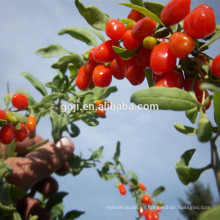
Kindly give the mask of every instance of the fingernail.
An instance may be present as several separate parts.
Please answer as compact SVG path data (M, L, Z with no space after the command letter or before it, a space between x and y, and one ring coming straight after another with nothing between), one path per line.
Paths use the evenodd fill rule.
M68 138L66 137L62 137L56 144L55 146L58 148L60 148L64 154L65 158L66 157L65 159L68 159L72 154L74 150L74 145L72 141Z

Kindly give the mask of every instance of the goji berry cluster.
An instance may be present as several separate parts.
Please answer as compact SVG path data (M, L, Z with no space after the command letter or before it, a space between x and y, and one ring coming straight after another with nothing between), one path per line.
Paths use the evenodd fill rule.
M0 118L1 122L0 139L1 143L2 143L6 145L11 143L14 139L19 142L23 141L24 139L28 137L28 135L31 135L35 134L36 124L36 117L33 115L29 115L27 118L25 123L19 121L18 116L17 118L15 112L7 110L7 111L0 109ZM28 99L25 95L18 93L17 93L13 95L11 100L12 104L16 109L16 111L20 110L24 110L27 109L29 104Z
M141 196L141 204L139 208L138 207L138 211L139 217L140 217L144 216L146 220L159 220L159 216L158 212L161 212L161 210L160 206L157 206L155 210L153 209L151 209L148 207L153 205L153 201L150 195L145 192L146 191L146 187L143 183L139 183L138 185L139 187L137 190L140 192ZM126 191L127 193L124 183L123 185L122 183L118 185L118 188L121 195L126 195Z
M112 80L112 76L119 80L126 78L133 85L138 85L142 83L146 76L146 68L152 70L152 76L155 86L172 87L194 91L198 101L202 104L209 95L208 91L203 92L199 87L202 82L210 80L214 77L220 77L220 54L213 61L196 49L195 43L199 39L207 38L215 32L216 28L215 15L213 9L209 6L205 4L201 4L190 12L190 8L191 0L171 0L163 9L160 16L161 20L166 28L170 30L170 34L163 38L156 38L155 34L159 27L155 21L143 15L139 12L133 9L130 12L127 18L119 20L111 19L106 23L106 34L110 39L91 49L89 53L89 58L85 65L80 68L76 80L76 84L78 88L83 90L88 88L92 84L99 87L106 87L110 85ZM113 46L126 49L134 52L134 55L129 59L124 58L115 52ZM182 28L176 30L176 32L172 30L171 26L179 24L183 20ZM209 74L204 72L200 66L207 65L209 69ZM205 109L209 108L210 104L209 102ZM188 64L191 68L185 68Z

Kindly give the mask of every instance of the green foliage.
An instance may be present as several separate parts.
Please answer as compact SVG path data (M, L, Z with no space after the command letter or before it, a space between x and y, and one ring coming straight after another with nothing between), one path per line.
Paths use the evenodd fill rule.
M143 7L136 5L128 3L118 3L125 6L126 6L130 8L132 8L141 13L149 18L153 20L157 23L158 23L163 26L164 26L164 25L160 19L157 15L153 13L149 10Z
M199 177L204 170L206 170L206 168L199 169L191 168L189 167L189 163L195 151L195 149L190 149L192 150L187 150L181 157L179 161L175 164L176 171L181 182L185 185L187 185L192 182L195 182Z
M94 36L89 32L82 28L77 28L79 27L70 26L72 27L67 27L61 30L60 30L58 34L61 35L68 34L74 38L78 39L79 40L84 42L89 45L93 45L96 46L97 44L97 42Z
M71 53L69 51L64 48L60 45L56 44L52 44L47 47L39 49L35 52L36 55L40 55L44 58L47 58L57 56L61 54L67 53Z
M168 110L172 110L181 111L191 109L197 106L197 100L193 97L187 92L183 90L176 88L155 87L152 87L148 89L144 89L136 92L132 95L130 100L136 104L143 104L141 105L148 104L157 104L159 105L159 109Z
M160 18L161 13L164 7L164 5L159 3L153 2L144 2L144 7L150 11L154 14L159 18Z
M176 123L175 122L174 126L178 132L179 131L181 133L188 135L195 135L196 133L196 129L191 127Z
M211 219L216 220L220 219L220 205L218 205L216 206L210 210L206 211L205 211L200 215L202 216L199 216L198 220L204 220Z
M99 9L96 7L92 5L88 7L85 7L79 0L75 0L75 4L79 12L92 27L99 30L105 30L105 26L107 22L109 19L109 15L108 15L104 13Z
M161 186L154 190L153 194L152 192L152 197L156 197L157 196L163 192L165 191L165 187L163 186Z
M129 50L124 48L113 46L114 51L119 55L122 59L127 60L131 59L136 53L137 55L137 51L139 50L139 47L136 48L132 50Z

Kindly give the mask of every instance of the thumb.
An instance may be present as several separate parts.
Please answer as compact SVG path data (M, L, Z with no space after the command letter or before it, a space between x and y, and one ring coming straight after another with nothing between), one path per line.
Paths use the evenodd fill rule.
M22 189L26 191L33 186L42 179L50 175L61 167L64 163L72 154L74 150L74 146L73 142L69 139L63 136L55 145L54 142L49 142L46 144L31 152L24 157L16 157L8 158L5 162L9 164L13 169L13 173L7 178L8 182L14 184Z

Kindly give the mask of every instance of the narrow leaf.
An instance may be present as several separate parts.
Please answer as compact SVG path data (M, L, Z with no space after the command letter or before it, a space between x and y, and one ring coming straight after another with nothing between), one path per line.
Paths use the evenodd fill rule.
M128 3L118 3L125 6L126 6L130 8L132 8L141 13L149 18L153 20L157 23L158 23L163 26L164 26L164 25L158 16L153 13L147 9L143 7Z
M81 57L77 54L70 54L72 55L67 55L60 58L56 63L52 64L52 66L51 67L55 69L62 69L66 67L71 63L75 65L78 69L79 68L84 64L84 62Z
M59 31L58 35L68 34L74 38L75 38L84 42L89 45L93 45L96 46L97 44L95 37L89 32L82 28L77 28L79 27L70 26L72 27L67 27Z
M20 74L27 79L43 96L47 95L47 91L45 87L39 80L29 73L28 72L24 72Z
M7 108L8 108L9 105L13 96L13 94L11 93L7 93L4 98L4 102Z
M156 197L157 196L163 192L165 191L165 187L163 186L161 186L154 190L153 194L152 192L152 197Z
M127 60L131 59L137 52L139 48L138 46L137 48L132 50L128 50L124 48L113 46L113 49L122 59Z
M120 154L120 142L119 141L117 142L116 151L113 158L116 164L117 165L118 165L118 161Z
M85 213L86 212L76 210L72 210L72 211L67 212L65 216L64 215L64 220L73 220L79 217Z
M146 104L150 105L151 104L158 104L159 108L159 109L168 110L172 110L181 111L190 109L197 106L197 100L193 97L187 92L183 90L176 88L155 87L151 87L151 88L141 90L136 92L132 95L130 100L136 104L142 104L142 105Z
M215 120L217 124L218 128L218 132L220 132L220 92L214 91L214 98L213 96L214 102L215 118Z
M92 153L90 157L91 160L98 159L103 157L102 153L104 148L102 145L101 147Z
M187 117L193 124L195 124L197 117L198 113L198 109L199 108L195 107L193 108L192 108L188 110L187 109L185 113Z
M191 149L191 150L186 151L181 157L179 161L175 164L176 171L180 180L184 185L188 185L189 183L194 182L199 178L201 174L205 169L197 169L188 167L190 161L195 151L195 149Z
M65 116L61 113L62 114L58 114L55 110L51 108L50 111L50 116L52 123L52 135L55 142L55 143L61 138L62 134L62 132L63 132L66 125L67 120Z
M66 192L59 192L55 194L50 197L47 202L46 207L47 210L51 210L52 208L53 207L58 204L62 202L63 198L69 194Z
M175 123L174 126L178 132L179 131L181 133L188 135L195 135L196 133L196 129L191 127L186 126L181 124Z
M109 19L109 15L105 14L99 9L96 7L92 5L88 7L85 7L79 0L75 0L75 4L77 8L80 13L90 25L96 29L101 30L105 30L105 26L107 22Z
M161 13L164 7L164 5L159 3L153 2L144 2L144 7L150 11L154 14L159 18L160 18Z
M87 29L91 31L103 42L105 42L105 38L104 37L101 33L101 32L93 28L89 27L85 27L85 29Z
M47 58L57 56L61 54L67 53L71 53L69 51L64 48L60 45L56 44L52 44L47 47L43 48L42 48L36 51L35 53L36 55L40 55L45 58Z

